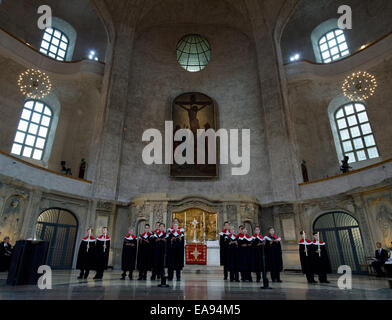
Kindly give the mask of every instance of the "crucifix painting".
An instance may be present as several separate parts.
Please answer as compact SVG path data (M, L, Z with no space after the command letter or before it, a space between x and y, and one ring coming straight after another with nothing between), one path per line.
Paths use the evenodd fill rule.
M174 134L181 129L188 129L193 133L194 139L194 164L190 164L186 163L181 165L175 163L170 166L170 176L174 178L214 178L218 177L218 164L208 164L208 137L206 137L205 149L206 161L204 164L197 164L197 130L202 129L206 130L211 129L217 130L216 119L216 108L212 99L205 95L200 93L187 93L176 98L173 103L172 110L172 117L174 129ZM184 140L182 141L174 141L173 143L174 151ZM216 154L219 154L218 149Z

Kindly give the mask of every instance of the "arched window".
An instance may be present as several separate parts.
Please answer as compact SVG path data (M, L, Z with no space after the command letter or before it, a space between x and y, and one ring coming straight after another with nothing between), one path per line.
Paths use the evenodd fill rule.
M344 105L336 110L334 117L335 121L342 154L349 157L349 162L352 163L377 158L379 157L379 153L366 110L366 106L362 103L358 102L353 102Z
M350 55L350 51L346 36L343 30L339 29L338 24L338 19L333 18L323 22L314 29L311 34L311 40L316 60L319 63L330 63L346 57Z
M344 33L341 29L335 29L326 33L319 39L318 44L323 63L329 63L340 59L344 57L349 55L350 53L346 40Z
M16 155L34 159L35 160L42 160L43 158L48 136L52 122L53 117L53 113L50 107L43 102L36 100L27 100L24 105L21 117L18 126L11 152L11 153Z
M55 28L47 28L44 33L43 38L41 43L40 52L52 58L63 62L66 58L69 44L69 40L67 36L61 31Z

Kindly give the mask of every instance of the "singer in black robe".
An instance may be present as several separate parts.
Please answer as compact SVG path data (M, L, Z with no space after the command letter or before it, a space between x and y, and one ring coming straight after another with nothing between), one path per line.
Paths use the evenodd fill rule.
M259 282L261 281L261 277L263 274L263 281L264 287L268 287L268 282L269 282L266 275L265 250L265 240L264 238L261 234L257 233L253 236L252 247L252 272L256 272L256 281Z
M13 248L9 242L10 238L9 237L5 237L3 242L0 243L0 272L4 272L9 270L11 262Z
M328 279L327 278L327 274L332 273L330 262L325 242L321 241L321 239L318 243L317 237L310 246L311 252L312 261L312 265L314 268L314 273L318 275L319 282L322 283L329 283ZM320 254L319 252L318 250L320 250Z
M273 282L282 282L280 278L280 274L283 270L283 264L281 244L281 238L274 234L270 234L265 237L266 241L265 249L267 265L267 271L271 272L271 277Z
M234 234L234 230L233 232L226 236L227 238L228 245L227 254L227 268L230 273L230 282L234 281L239 282L239 272L238 267L239 259L238 236Z
M238 252L238 268L241 274L241 280L243 281L247 281L252 282L251 270L252 258L252 242L253 238L248 235L244 233L240 233L238 237L238 247L239 245Z
M308 283L317 283L314 279L314 268L312 264L312 251L311 249L312 243L310 240L302 238L298 244L299 246L299 253L302 271L306 276ZM303 232L301 232L301 237L303 237Z
M155 238L153 252L153 274L151 278L151 280L155 280L158 275L158 279L163 278L165 274L164 270L165 266L166 243L166 232L164 232L164 225L160 230L156 231L154 235Z
M91 270L95 270L96 248L96 241L95 237L91 236L87 236L83 238L79 247L76 269L80 270L80 274L78 279L87 279Z
M139 276L138 280L147 280L147 272L152 270L153 260L153 249L154 235L148 231L149 227L146 226L144 233L139 236L138 248L137 263L137 268L139 271Z
M176 275L177 281L181 281L181 271L184 266L184 234L179 230L174 228L166 235L167 249L166 263L168 270L168 280L172 282L174 275L174 271L176 271Z
M96 265L95 263L96 274L94 278L94 280L101 280L103 277L104 271L107 270L108 266L109 255L110 247L110 237L105 233L103 234L97 238L96 247Z
M129 272L129 279L133 281L133 272L135 269L136 262L137 244L137 238L133 233L133 229L132 231L130 230L129 234L124 238L122 254L122 270L123 272L121 278L121 279L125 281L126 273Z
M220 234L219 242L220 246L220 265L224 267L224 280L227 280L228 278L227 256L228 248L228 239L227 237L230 233L228 221L224 223L224 228Z

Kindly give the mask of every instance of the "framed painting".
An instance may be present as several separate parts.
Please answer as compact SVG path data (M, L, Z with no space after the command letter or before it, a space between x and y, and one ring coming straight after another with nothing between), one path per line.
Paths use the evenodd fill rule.
M214 101L209 97L200 93L186 93L176 98L173 103L172 108L172 116L174 132L174 136L179 129L189 129L193 134L194 144L194 164L185 163L183 164L178 164L174 160L174 164L170 166L170 176L173 178L205 178L210 179L218 177L218 160L217 158L216 164L208 164L208 137L205 137L205 164L197 164L198 145L197 140L197 130L202 129L206 130L211 129L217 131L216 112L216 107ZM173 152L184 142L182 141L173 141ZM217 141L216 153L218 159L218 145L219 142Z

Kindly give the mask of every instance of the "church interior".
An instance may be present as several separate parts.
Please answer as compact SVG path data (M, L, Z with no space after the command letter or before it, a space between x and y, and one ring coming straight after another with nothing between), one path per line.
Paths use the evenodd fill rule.
M48 243L45 263L53 271L53 289L44 291L34 286L7 286L8 272L0 272L0 299L105 299L109 300L146 299L223 299L363 299L392 300L392 278L383 265L381 277L373 264L380 243L391 264L392 238L392 93L392 0L19 0L1 0L0 6L0 240L7 238L13 247L18 241L42 240ZM142 235L148 223L153 231L158 221L170 229L175 218L184 232L185 264L181 281L173 280L168 289L158 288L158 281L120 281L124 237L132 228L136 236ZM243 227L251 236L259 226L263 237L271 226L280 240L283 265L282 282L271 283L272 291L262 291L258 283L223 281L220 236L226 221L238 234ZM216 164L168 164L166 154L151 164L145 162L146 130L161 132L161 151L175 149L181 142L165 135L170 120L175 135L185 129L194 134L201 129L229 132L230 156L226 164L221 136ZM88 231L98 237L105 226L110 237L107 267L102 281L78 281L78 247ZM309 239L314 232L326 243L331 269L329 284L308 284L302 272L298 246L303 230ZM352 288L344 291L338 285L341 266L349 266L352 273ZM234 169L244 164L247 151L249 155L249 171L236 175ZM244 132L250 132L247 146ZM195 144L192 152L203 148Z

